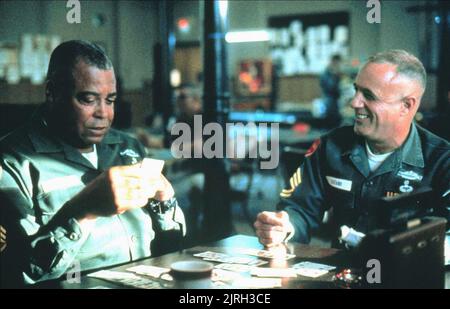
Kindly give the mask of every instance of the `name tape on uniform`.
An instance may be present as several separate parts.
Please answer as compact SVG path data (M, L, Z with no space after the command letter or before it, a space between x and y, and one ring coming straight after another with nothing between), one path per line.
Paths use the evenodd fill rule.
M330 186L331 186L338 189L347 191L351 191L352 183L352 181L338 178L333 177L329 176L326 176L326 178Z

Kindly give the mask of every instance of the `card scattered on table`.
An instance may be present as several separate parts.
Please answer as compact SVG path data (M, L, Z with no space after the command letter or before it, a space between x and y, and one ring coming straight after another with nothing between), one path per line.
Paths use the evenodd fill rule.
M306 262L301 262L293 265L292 267L296 270L298 275L314 278L316 278L323 275L328 273L330 271L335 269L337 267L324 264L317 263L305 261Z
M236 281L234 280L239 280L243 278L239 273L231 271L220 269L214 269L212 275L212 281L232 282Z
M158 278L163 274L169 272L170 270L169 268L165 268L161 267L146 265L138 265L140 266L135 266L127 269L127 271L133 272L137 274Z
M262 289L273 288L281 287L282 286L281 279L279 278L256 278L252 277L246 278L245 277L239 280L235 280L232 285L235 288L258 288Z
M254 267L249 265L236 264L224 263L220 263L222 264L215 265L213 268L226 270L240 273L243 272L248 272Z
M236 256L232 256L227 254L214 252L210 251L206 251L204 252L195 254L192 256L201 258L206 261L210 261L215 262L231 264L240 264L252 266L258 266L266 264L268 262L252 257Z
M223 253L219 253L211 251L207 251L203 252L194 254L192 255L196 257L205 258L215 259L226 258L230 256L228 255Z
M323 264L306 261L292 265L293 268L306 269L327 270L328 271L336 269L336 267L334 266Z
M294 258L295 256L296 255L280 251L274 251L257 249L249 248L236 248L232 250L238 253L249 255L267 259L281 259L288 260Z
M284 278L287 277L297 277L297 273L296 269L290 268L268 268L256 267L251 270L251 275L253 275L259 277Z
M102 270L97 272L89 274L88 277L91 277L101 279L115 283L135 288L146 289L158 289L162 286L157 282L147 278L140 277L134 274L130 273L116 271L106 270Z

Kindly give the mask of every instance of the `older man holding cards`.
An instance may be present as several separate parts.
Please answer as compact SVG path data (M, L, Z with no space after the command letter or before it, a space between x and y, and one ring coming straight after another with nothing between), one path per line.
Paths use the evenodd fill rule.
M8 249L1 253L1 287L24 285L59 277L65 273L72 273L131 261L151 255L150 245L156 236L171 231L183 236L185 228L183 215L174 198L174 192L171 185L161 173L164 162L145 158L145 150L136 140L110 128L114 115L114 102L116 98L116 80L111 62L99 46L85 41L69 41L61 44L52 52L47 76L46 101L27 126L12 133L0 141L0 161L4 172L0 183L2 223L8 233Z

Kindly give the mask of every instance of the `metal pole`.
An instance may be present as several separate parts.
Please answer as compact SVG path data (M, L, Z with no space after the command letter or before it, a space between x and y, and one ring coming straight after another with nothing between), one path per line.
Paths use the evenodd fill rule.
M156 110L162 112L163 116L164 127L166 128L170 117L173 115L173 107L174 103L173 92L170 82L170 73L173 67L173 59L175 44L175 39L173 23L173 1L158 1L159 23L159 42L155 48L155 54L158 59L154 59L155 67L155 76L153 101ZM164 130L165 134L169 134L169 130Z
M228 112L229 100L228 80L227 71L227 58L225 36L227 29L227 15L224 7L227 3L224 1L204 1L204 94L203 101L205 122L216 122L220 124L225 132L225 125ZM229 196L229 176L226 164L225 159L216 158L205 160L205 200L204 219L203 226L206 239L215 239L222 238L231 234L232 230L232 221ZM225 133L224 135L224 150L225 148Z
M439 12L441 17L441 35L440 50L438 72L438 104L437 109L439 113L443 113L450 112L449 104L450 80L450 61L449 57L450 51L450 22L449 18L450 10L450 2L442 2L442 7Z

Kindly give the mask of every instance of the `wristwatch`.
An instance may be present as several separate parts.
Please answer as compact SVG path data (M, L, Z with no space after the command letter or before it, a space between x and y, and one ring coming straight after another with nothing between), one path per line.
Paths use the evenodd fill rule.
M152 211L153 212L157 214L164 214L168 211L175 207L177 204L177 199L173 197L168 200L164 201L159 201L154 199L150 199L148 205L148 206Z

